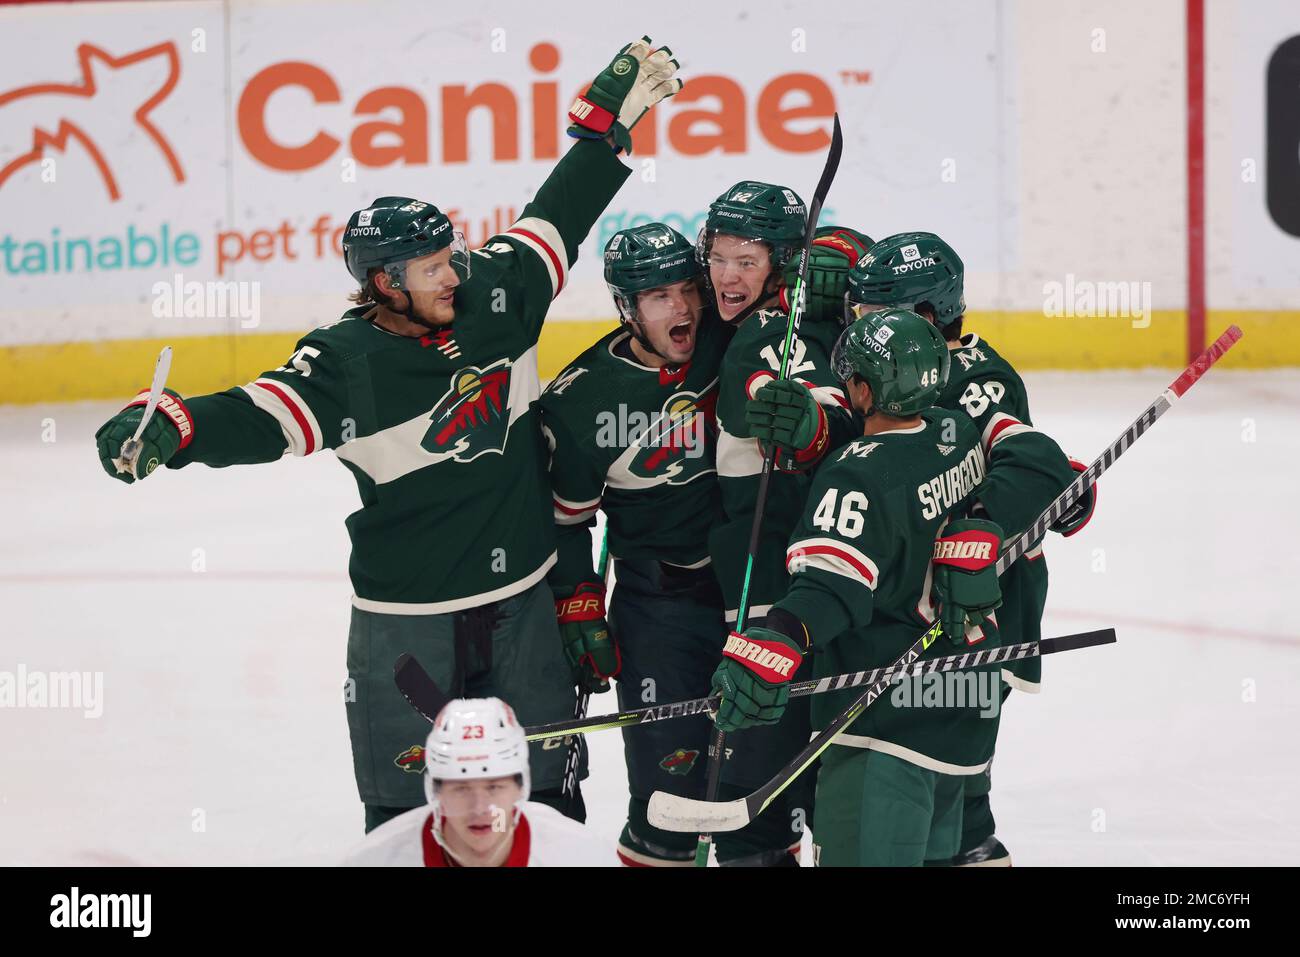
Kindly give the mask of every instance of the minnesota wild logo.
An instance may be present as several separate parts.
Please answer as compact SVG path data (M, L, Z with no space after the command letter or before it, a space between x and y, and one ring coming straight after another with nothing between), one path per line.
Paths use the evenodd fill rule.
M422 773L424 769L425 759L423 746L413 745L396 756L393 763L405 772L414 773Z
M483 369L471 366L458 370L452 375L450 388L438 401L430 416L431 425L421 442L421 447L429 452L449 454L457 462L467 462L489 452L501 453L508 435L509 415L510 360L502 359Z
M710 451L716 440L716 390L711 388L702 394L686 390L677 392L665 401L658 419L629 451L632 455L625 466L633 478L676 485L684 484L713 469L713 458Z
M679 749L661 759L659 766L663 769L674 775L684 776L691 771L699 754L698 749Z

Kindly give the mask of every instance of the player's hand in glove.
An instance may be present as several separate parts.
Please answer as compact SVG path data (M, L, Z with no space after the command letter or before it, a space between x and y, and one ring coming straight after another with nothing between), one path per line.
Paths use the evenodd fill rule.
M1056 532L1066 537L1070 537L1082 529L1090 520L1096 508L1097 488L1095 483L1050 527L1050 531ZM1075 473L1087 472L1089 466L1070 458L1070 465Z
M780 464L783 469L804 469L815 465L825 452L829 438L828 422L825 413L805 385L793 380L773 380L763 385L747 403L745 409L746 432L766 445L770 444L787 454Z
M157 468L165 464L178 450L187 446L193 437L193 422L177 391L165 389L153 415L140 437L142 448L132 471L119 472L114 461L119 458L123 442L133 437L142 417L149 393L147 389L140 392L131 403L102 426L96 433L97 449L101 463L108 474L128 484L148 476Z
M617 149L630 154L632 145L630 131L646 112L660 101L679 92L684 82L674 77L679 65L667 46L652 50L650 37L644 37L625 46L607 68L598 75L589 89L575 100L568 114L571 124L566 132L572 137L597 139L610 136Z
M603 584L585 581L578 585L572 596L556 600L556 614L565 653L573 671L575 684L585 693L600 693L609 690L609 678L617 676L621 668L621 657L606 619Z
M933 593L944 633L954 645L966 645L966 627L982 625L1002 602L996 564L1004 535L1000 525L984 519L964 519L950 523L935 543L933 559Z
M818 228L811 248L805 282L805 311L801 318L813 321L839 322L843 316L848 273L874 242L866 234L844 227L829 226ZM779 299L782 310L789 312L797 282L799 255L794 255L786 265Z
M741 633L731 632L724 647L723 659L712 676L712 691L722 698L714 720L720 730L730 732L753 726L774 724L782 717L789 698L789 683L799 666L803 650L785 633L754 625Z

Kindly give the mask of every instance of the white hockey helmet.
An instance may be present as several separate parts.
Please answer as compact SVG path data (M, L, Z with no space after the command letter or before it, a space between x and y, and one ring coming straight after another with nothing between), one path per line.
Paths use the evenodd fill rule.
M436 811L439 803L435 787L435 781L466 780L518 776L523 780L519 804L527 800L530 792L528 749L524 730L510 707L497 697L478 699L454 699L444 706L435 719L426 743L424 786L427 799Z

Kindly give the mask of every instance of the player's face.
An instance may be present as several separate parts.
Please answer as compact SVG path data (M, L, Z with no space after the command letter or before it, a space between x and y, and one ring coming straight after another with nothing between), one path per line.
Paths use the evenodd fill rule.
M411 298L413 316L430 325L441 326L450 324L454 318L454 293L461 280L451 264L453 249L449 247L429 255L408 261L406 268L406 292Z
M767 296L766 287L772 269L769 248L764 242L720 233L713 239L708 260L710 280L716 295L719 314L723 321L731 322Z
M443 816L443 834L454 852L463 854L466 850L473 856L490 856L513 831L515 806L522 795L521 787L513 776L463 781L445 781L440 784L438 794Z
M637 319L656 352L671 365L680 365L689 361L694 352L702 309L702 302L697 281L689 279L637 293Z
M844 382L844 389L854 410L865 417L868 413L872 404L872 395L870 387L863 381L855 376Z

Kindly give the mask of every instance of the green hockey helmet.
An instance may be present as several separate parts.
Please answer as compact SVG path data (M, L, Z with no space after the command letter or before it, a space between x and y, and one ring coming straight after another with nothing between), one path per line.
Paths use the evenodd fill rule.
M774 275L779 275L784 266L798 251L803 241L807 219L807 207L793 189L755 181L742 181L730 188L710 205L705 224L698 235L696 249L700 265L707 271L713 240L719 233L766 243L769 252Z
M956 252L937 235L927 232L908 232L893 235L876 242L848 273L845 303L845 319L848 324L864 313L863 306L894 307L916 311L923 307L934 314L934 325L942 328L960 318L965 311L964 290L964 266Z
M700 270L692 244L676 230L664 224L656 222L621 230L612 236L604 250L604 278L624 321L635 322L637 318L637 294L644 291L699 277Z
M454 229L449 218L433 205L406 197L387 196L376 199L368 208L355 212L350 218L343 234L342 245L346 265L352 276L363 285L367 282L371 268L383 268L396 288L405 288L405 262L452 247L452 263L463 278L468 278L470 271L469 252L463 234Z
M947 345L936 327L921 316L907 309L889 308L871 312L856 320L842 332L833 349L831 360L832 371L844 382L856 374L870 386L874 408L896 416L912 416L934 405L949 379L950 357Z

